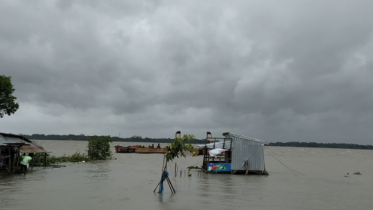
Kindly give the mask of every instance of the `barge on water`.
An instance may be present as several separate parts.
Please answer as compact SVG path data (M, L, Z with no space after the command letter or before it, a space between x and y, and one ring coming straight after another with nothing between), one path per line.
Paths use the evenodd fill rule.
M206 142L205 145L198 145L203 151L203 170L207 172L216 173L230 173L234 174L238 173L249 174L256 174L269 175L265 168L264 153L264 141L227 132L222 134L225 137L212 137L212 133L207 132Z
M148 147L143 146L139 145L130 146L124 147L125 146L116 145L115 148L116 153L162 153L162 154L167 152L167 149L165 148L161 148L159 143L157 147L154 147L154 144L153 144Z

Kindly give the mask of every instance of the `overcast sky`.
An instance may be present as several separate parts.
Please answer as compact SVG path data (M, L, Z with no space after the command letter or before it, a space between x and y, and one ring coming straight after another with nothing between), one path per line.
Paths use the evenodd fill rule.
M156 138L160 137L173 138L176 131L193 134L198 138L204 138L207 130L219 138L223 132L231 132L271 142L304 141L369 144L373 143L373 0L287 1L246 1L173 1L150 1L39 0L31 1L3 0L0 4L0 75L11 76L20 109L14 114L0 119L0 132L21 134L69 134L106 135L128 137L135 135Z

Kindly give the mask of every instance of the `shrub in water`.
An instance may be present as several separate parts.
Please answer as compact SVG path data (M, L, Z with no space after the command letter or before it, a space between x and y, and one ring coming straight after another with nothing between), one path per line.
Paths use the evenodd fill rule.
M111 140L110 136L93 136L89 139L88 146L88 157L93 160L102 160L111 159L112 157L112 155L110 149L110 144L108 143L112 142L112 138Z

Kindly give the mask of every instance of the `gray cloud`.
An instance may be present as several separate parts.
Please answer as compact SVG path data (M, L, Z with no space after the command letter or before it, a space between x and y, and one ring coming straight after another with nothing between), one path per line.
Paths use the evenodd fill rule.
M372 71L373 63L372 2L329 1L325 2L301 1L236 1L228 3L221 1L187 2L163 1L78 1L40 1L31 3L22 1L4 1L0 9L0 74L11 76L20 107L16 114L1 119L2 132L22 133L93 134L104 134L128 136L171 137L176 130L193 134L202 139L208 130L218 137L223 132L229 131L269 141L296 141L345 142L371 144L373 117Z

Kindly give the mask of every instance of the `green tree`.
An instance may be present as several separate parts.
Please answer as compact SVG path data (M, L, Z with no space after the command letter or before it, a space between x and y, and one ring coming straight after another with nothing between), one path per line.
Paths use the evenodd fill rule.
M17 99L17 98L12 95L15 89L14 89L12 84L11 81L11 77L3 76L5 75L0 75L0 118L4 118L3 117L5 114L10 115L15 113L19 107L19 104L14 101Z
M113 141L112 140L110 137L111 136L91 136L88 143L88 157L92 159L93 160L103 160L110 159L113 157L112 156L109 143Z
M179 155L185 158L186 156L184 153L184 151L188 151L192 153L196 151L196 149L190 143L190 141L194 139L194 136L189 134L186 134L181 137L176 136L174 142L170 144L170 145L166 147L167 151L166 156L167 162L170 161L171 161L175 158L179 158Z

